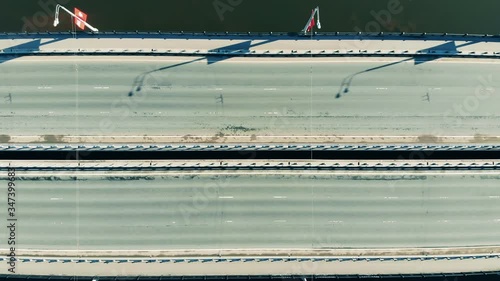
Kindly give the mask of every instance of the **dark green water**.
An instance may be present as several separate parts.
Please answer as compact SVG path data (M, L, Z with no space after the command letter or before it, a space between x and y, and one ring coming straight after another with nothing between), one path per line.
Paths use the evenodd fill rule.
M0 32L71 30L71 24L68 16L62 15L60 26L56 29L52 26L54 5L56 1L69 8L78 7L89 14L88 22L103 31L158 31L248 31L259 32L276 31L293 32L301 30L308 18L313 7L320 5L321 12L322 31L391 31L469 33L481 33L498 34L500 26L500 0L478 0L472 1L454 0L152 0L130 1L102 0L2 0L3 8L0 12Z

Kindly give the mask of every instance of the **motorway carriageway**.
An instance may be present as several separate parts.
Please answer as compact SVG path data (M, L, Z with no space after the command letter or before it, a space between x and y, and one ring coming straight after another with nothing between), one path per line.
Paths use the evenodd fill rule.
M498 185L500 174L495 171L205 171L94 171L74 170L53 172L19 170L16 174L16 201L18 221L17 239L19 243L18 250L29 253L71 255L76 251L88 251L105 255L138 250L165 250L172 251L237 249L239 253L254 249L278 250L290 248L311 251L326 249L384 249L440 247L479 247L500 246L500 192ZM0 208L7 210L7 185L3 184L0 193ZM8 228L1 228L0 235L6 237ZM3 241L1 248L5 250L9 246ZM6 182L6 177L2 176L0 182Z
M370 142L381 143L498 143L500 134L499 95L495 94L500 82L495 75L499 68L498 60L480 59L455 59L415 60L411 58L251 58L159 57L26 57L0 61L0 90L4 103L0 110L2 121L0 142L21 143L37 142L56 143L70 142L75 143L194 143L268 143L313 142L350 143Z

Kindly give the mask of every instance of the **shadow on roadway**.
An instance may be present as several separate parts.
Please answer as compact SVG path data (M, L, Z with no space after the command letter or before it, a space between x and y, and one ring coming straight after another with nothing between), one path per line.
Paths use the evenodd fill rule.
M67 38L61 37L56 37L42 43L42 38L32 38L32 41L30 41L17 45L8 48L0 49L3 54L0 60L0 64L20 57L27 56L31 53L35 53L40 51L40 47L52 44L53 43L65 40ZM19 52L24 52L23 54L19 54Z
M250 48L270 43L278 39L274 38L252 44L252 40L250 40L230 45L216 49L209 50L209 52L217 52L225 54L223 55L207 55L197 58L193 60L180 63L156 69L139 74L134 80L133 84L128 96L131 97L141 92L145 84L145 80L153 74L167 70L173 68L186 65L197 62L205 60L207 61L207 65L211 65L225 60L232 57L236 54L249 52Z
M337 99L342 97L345 94L349 93L353 80L357 76L365 73L378 70L384 68L388 67L413 60L415 65L419 65L424 63L433 61L445 57L445 55L440 55L423 55L411 56L403 60L386 64L368 69L352 74L344 78L336 95L335 96ZM434 53L445 52L447 56L459 53L458 48L459 48L475 44L479 41L471 41L461 44L457 46L455 42L456 41L452 41L429 48L420 50L417 52L430 53Z

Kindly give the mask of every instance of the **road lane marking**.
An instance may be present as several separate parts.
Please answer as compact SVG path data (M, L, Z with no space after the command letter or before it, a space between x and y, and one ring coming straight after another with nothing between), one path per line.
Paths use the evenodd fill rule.
M341 220L332 220L328 221L328 223L343 223L343 221Z
M276 91L276 88L265 88L264 91Z
M220 196L217 198L222 199L232 199L235 197L231 196Z
M488 198L493 199L499 199L500 197L500 196L488 196Z
M232 223L234 221L230 220L227 220L224 222L228 223Z
M383 223L396 223L396 221L390 220L386 221L383 221Z
M51 198L49 199L53 201L57 200L61 200L64 198Z
M399 198L394 196L392 197L384 197L384 199L389 199L390 200L397 199Z
M273 196L274 199L285 199L288 197L286 196Z

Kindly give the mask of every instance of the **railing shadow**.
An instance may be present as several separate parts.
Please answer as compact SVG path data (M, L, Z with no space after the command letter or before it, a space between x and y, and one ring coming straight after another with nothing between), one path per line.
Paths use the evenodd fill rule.
M42 38L32 38L31 41L25 42L8 48L0 49L4 56L0 60L0 64L20 57L27 56L26 52L27 53L35 53L40 51L40 47L68 39L63 37L56 37L42 43Z

